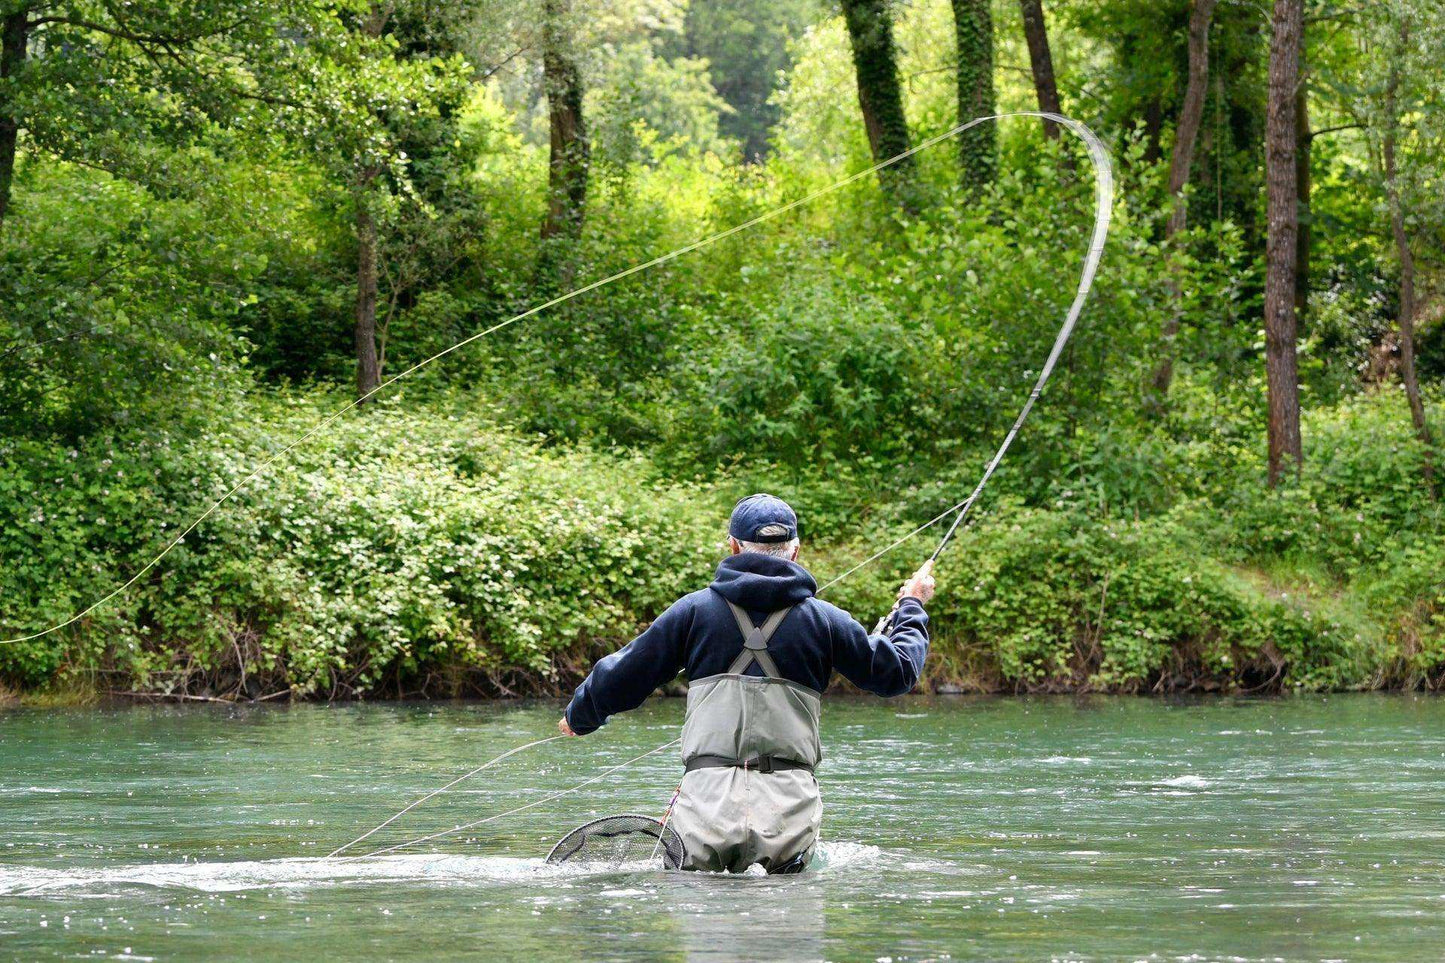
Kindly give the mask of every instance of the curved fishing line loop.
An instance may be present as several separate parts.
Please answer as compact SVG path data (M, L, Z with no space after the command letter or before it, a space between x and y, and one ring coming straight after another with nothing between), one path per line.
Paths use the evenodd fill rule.
M1112 197L1112 175L1106 152L1096 136L1083 124L1061 115L1042 111L1018 111L975 118L935 135L894 156L741 223L538 304L474 334L392 376L324 418L263 461L217 499L130 578L109 593L65 620L33 633L0 640L0 645L32 641L73 625L127 591L228 500L288 454L348 413L385 389L459 349L511 325L587 293L714 244L824 197L980 124L1015 117L1039 117L1062 124L1086 142L1094 159L1097 193L1102 197L1105 191ZM961 503L907 535L827 584L831 585L923 531L966 503ZM1088 284L1081 282L1081 290L1065 327L1071 331ZM1085 279L1090 284L1097 256L1086 262ZM1057 342L1049 360L1051 366L1063 342ZM1096 214L1095 238L1098 246L1099 218ZM1103 205L1103 221L1107 230L1107 205ZM1032 395L1019 423L1032 405ZM999 456L1012 438L1012 431Z
M522 745L509 750L419 798L377 826L329 853L326 858L333 858L373 835L428 800L449 790L460 783L474 776L513 755L528 749L567 737L559 734Z
M682 737L678 737L599 773L568 788L557 791L513 809L446 830L420 837L360 855L338 857L341 862L346 862L366 859L394 852L398 850L458 833L537 807L577 791L610 775L634 764L644 758L679 744Z
M956 517L930 557L930 561L936 560L948 545L989 481L1040 397L1075 327L1092 288L1109 231L1114 193L1113 169L1107 150L1097 136L1086 126L1072 119L1048 112L1022 112L1026 116L1044 117L1065 126L1085 143L1089 151L1095 174L1095 218L1090 243L1074 298L1033 388L1012 425L969 496L910 531L827 582L818 590L819 594L955 513ZM1002 114L997 117L1019 116L1017 114Z

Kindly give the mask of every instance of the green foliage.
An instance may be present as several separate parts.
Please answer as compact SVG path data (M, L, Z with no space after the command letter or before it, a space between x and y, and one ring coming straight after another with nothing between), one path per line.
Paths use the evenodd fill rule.
M22 135L12 203L0 232L0 636L51 625L111 592L258 462L345 402L326 386L351 379L358 211L378 225L379 339L391 375L567 289L633 266L821 188L870 164L844 20L828 5L645 1L573 4L595 161L581 230L543 243L548 131L535 42L537 6L500 1L240 5L234 30L216 5L36 3L53 13L0 97ZM998 177L985 191L964 190L951 144L917 156L905 211L870 177L747 233L523 320L454 352L289 454L113 602L64 632L0 650L0 680L27 687L96 678L107 686L228 695L535 691L559 686L708 575L731 499L752 490L776 490L801 510L806 559L825 580L966 495L1027 396L1075 289L1093 207L1084 157L1023 119L998 126ZM1322 134L1313 141L1315 284L1301 336L1306 471L1296 486L1264 488L1258 10L1221 6L1187 230L1160 248L1170 124L1182 92L1185 3L1110 2L1049 7L1064 103L1112 144L1120 187L1106 259L1081 325L1032 417L940 573L931 679L991 689L1236 690L1440 685L1445 676L1445 536L1403 400L1377 370L1398 314L1373 132ZM1439 272L1438 93L1427 82L1430 28L1423 19L1402 68L1401 180L1425 293ZM915 142L957 122L951 3L867 4L891 12L906 119ZM1313 127L1375 122L1389 31L1344 17L1333 34L1310 29ZM866 621L886 609L926 536L828 593ZM1163 413L1142 403L1164 317L1179 312L1175 382ZM1437 427L1442 327L1426 305L1420 367ZM995 5L996 61L1024 63L1016 9ZM1029 77L1003 68L994 77L1000 110L1032 108ZM182 43L161 57L151 34Z
M237 213L203 199L160 202L128 183L71 168L23 170L24 196L0 243L0 437L55 436L74 439L93 431L124 427L143 433L148 425L183 420L224 402L236 384L242 350L230 326L254 298L247 285L265 269L266 255L242 229Z
M719 539L713 528L720 503L704 512L692 491L660 489L639 458L546 454L467 407L438 398L430 413L410 413L400 404L382 405L364 415L366 432L333 436L298 450L191 534L129 593L70 631L0 650L0 671L32 684L67 664L73 672L96 670L117 685L169 689L250 679L269 690L289 686L303 694L380 691L440 667L553 674L553 660L587 650L596 638L618 639L705 575ZM338 402L332 395L303 399L265 398L231 427L127 447L98 436L78 450L37 443L7 446L3 453L4 597L0 617L7 636L39 621L59 621L139 568L197 513L251 471L274 437L291 437L309 427Z
M771 97L791 66L790 40L799 35L826 7L820 0L690 0L687 6L684 34L667 45L690 57L706 60L716 92L731 108L718 119L721 133L740 142L744 158L759 159L769 154L771 129L780 114Z
M533 689L559 683L595 653L619 644L675 597L704 582L720 549L722 518L736 493L767 486L797 501L808 538L804 560L826 581L913 520L864 522L866 478L786 482L749 466L712 485L667 482L643 457L587 450L545 452L463 397L438 396L417 410L403 397L356 417L367 430L330 435L298 449L190 535L132 590L70 630L0 650L0 674L20 684L96 675L111 687L253 695L285 689L320 695L454 690L469 679L483 692L507 684ZM1140 519L1099 513L1087 498L1027 508L1017 499L996 500L960 537L941 568L932 679L986 688L1123 690L1345 688L1438 681L1445 666L1445 537L1438 514L1421 517L1419 490L1388 481L1407 474L1414 451L1384 469L1356 459L1358 446L1306 475L1301 487L1266 496L1253 486L1230 504L1204 499ZM132 574L211 500L245 477L277 438L294 437L336 404L335 396L259 396L229 427L123 445L99 434L80 447L13 441L0 450L0 520L8 535L0 559L0 629L9 634L64 619ZM829 597L866 619L883 610L914 551L905 550L832 589ZM1360 421L1386 423L1390 404L1377 400L1315 430L1318 437Z

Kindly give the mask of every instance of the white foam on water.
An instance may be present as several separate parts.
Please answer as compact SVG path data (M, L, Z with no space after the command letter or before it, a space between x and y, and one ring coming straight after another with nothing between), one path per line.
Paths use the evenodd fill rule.
M661 871L654 860L621 865L550 865L540 858L431 854L399 854L352 860L310 857L263 860L134 864L88 868L76 867L0 866L0 897L108 896L137 889L174 890L215 894L264 889L302 889L406 883L453 887L517 884ZM907 858L864 843L834 841L821 843L809 872L849 872L899 863ZM630 888L605 891L603 895L635 895L643 891Z
M248 861L137 864L99 868L0 867L0 896L107 895L117 890L152 889L177 889L205 893L221 893L260 889L314 888L382 883L423 882L432 885L475 885L481 883L519 882L538 877L564 875L562 868L546 865L542 860L495 856L431 855L387 856L353 861L319 858L298 858Z
M1180 788L1207 789L1212 785L1209 781L1197 775L1184 775L1161 781L1156 785Z
M879 865L889 861L889 855L881 848L873 845L851 842L834 841L820 842L809 870L824 870L833 871Z

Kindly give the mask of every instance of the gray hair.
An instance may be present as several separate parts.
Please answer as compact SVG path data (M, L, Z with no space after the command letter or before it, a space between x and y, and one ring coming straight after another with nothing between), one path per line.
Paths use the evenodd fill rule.
M792 558L800 543L799 538L795 537L785 542L754 542L738 540L742 551L746 553L755 553L788 559ZM774 524L764 526L759 530L758 535L780 535L785 534L787 530L785 526Z

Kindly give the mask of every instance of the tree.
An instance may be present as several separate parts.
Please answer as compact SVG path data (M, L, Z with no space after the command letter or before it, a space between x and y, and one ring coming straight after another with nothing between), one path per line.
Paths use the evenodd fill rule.
M740 140L744 161L757 162L770 152L769 132L779 115L779 107L771 100L781 78L793 64L789 41L819 14L820 6L815 0L691 0L686 9L685 33L678 51L691 57L704 59L717 94L733 109L720 115L720 126L723 135Z
M1209 80L1209 32L1216 0L1193 0L1188 29L1188 78L1184 100L1177 125L1168 178L1168 191L1171 207L1164 233L1165 247L1169 248L1185 227L1187 211L1186 191L1194 158L1196 141L1202 121ZM1154 372L1153 385L1157 401L1161 402L1169 390L1173 371L1173 343L1180 325L1177 279L1170 279L1174 303L1162 329L1161 359Z
M9 203L17 153L19 121L11 105L11 98L8 91L21 69L27 56L30 27L27 10L21 8L6 15L0 25L0 97L4 98L0 103L0 230L3 226Z
M87 2L83 0L0 0L0 230L9 212L14 173L23 133L28 151L107 170L114 175L147 183L163 182L170 176L152 164L154 147L188 144L204 131L246 125L252 105L285 101L287 92L271 84L268 63L284 53L283 32L305 30L304 23L322 14L310 0L152 0L144 5Z
M1414 325L1418 307L1415 289L1416 265L1410 236L1406 225L1397 152L1400 129L1400 108L1401 65L1408 60L1411 49L1411 19L1409 10L1397 10L1396 41L1391 50L1385 91L1380 156L1391 234L1399 264L1399 330L1400 376L1405 389L1414 429L1425 449L1423 473L1426 484L1433 492L1435 488L1433 437L1426 417L1416 370Z
M357 248L357 288L355 301L353 335L356 358L356 389L358 398L363 398L376 391L381 379L381 365L376 337L377 277L377 233L376 213L373 209L376 181L381 173L381 165L372 158L362 158L354 168L353 199ZM373 2L361 22L361 33L373 41L381 37L390 11Z
M1031 74L1033 79L1039 110L1051 113L1062 113L1042 5L1042 0L1020 0L1023 27L1030 56ZM1061 135L1057 122L1043 120L1043 129L1048 137L1057 141Z
M286 66L298 102L277 107L271 115L279 130L311 157L328 181L330 203L351 221L355 246L355 296L352 321L358 399L377 389L383 375L385 330L377 323L382 259L388 240L408 211L430 211L432 206L413 180L413 166L420 154L434 154L459 141L457 114L468 93L471 69L461 55L443 43L448 23L466 9L463 5L436 6L427 0L372 1L350 16L326 18L315 23Z
M957 59L957 115L959 123L996 113L993 71L993 32L990 0L952 0L955 28L955 43ZM973 192L993 182L997 167L996 124L985 122L959 134L960 167L965 188Z
M542 227L543 238L561 234L574 234L580 229L585 213L590 153L583 113L583 86L573 47L569 0L544 0L542 33L544 89L548 104L550 136L548 208Z
M1298 225L1298 189L1296 161L1296 99L1302 39L1302 0L1274 0L1268 81L1265 143L1268 233L1266 246L1265 321L1268 404L1268 482L1273 488L1288 469L1297 474L1303 460L1300 424L1295 297L1295 278Z
M874 162L886 160L908 150L910 141L898 76L891 20L887 0L842 0L842 7L851 45L859 102ZM878 173L883 187L906 203L906 183L911 173L912 159L908 158Z

